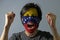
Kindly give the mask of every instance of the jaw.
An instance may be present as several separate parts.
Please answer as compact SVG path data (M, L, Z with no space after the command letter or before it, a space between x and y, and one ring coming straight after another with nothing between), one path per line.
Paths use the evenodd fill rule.
M36 23L29 22L24 24L25 30L29 32L29 33L33 33L35 30L36 32L36 30L38 27Z

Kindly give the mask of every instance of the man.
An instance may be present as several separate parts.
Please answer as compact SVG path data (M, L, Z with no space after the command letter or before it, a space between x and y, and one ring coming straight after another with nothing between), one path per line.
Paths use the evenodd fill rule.
M53 34L53 36L48 32L38 30L39 24L42 19L42 13L40 8L37 4L31 3L29 3L25 5L22 9L20 13L21 20L23 25L25 29L24 31L18 33L14 33L9 39L10 40L59 40L58 37L59 37L55 26L57 25L55 25L56 15L50 13L46 15L47 20L52 30ZM6 20L3 32L0 39L3 40L8 40L8 34L10 26L14 19L15 15L13 12L8 12L10 13L6 14L5 18L6 16Z

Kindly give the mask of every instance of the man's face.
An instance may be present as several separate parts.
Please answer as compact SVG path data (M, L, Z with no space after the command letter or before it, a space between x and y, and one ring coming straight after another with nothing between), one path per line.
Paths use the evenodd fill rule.
M40 20L39 19L37 10L35 8L31 8L25 12L22 17L22 22L27 32L28 31L29 33L33 33L38 27L39 22Z

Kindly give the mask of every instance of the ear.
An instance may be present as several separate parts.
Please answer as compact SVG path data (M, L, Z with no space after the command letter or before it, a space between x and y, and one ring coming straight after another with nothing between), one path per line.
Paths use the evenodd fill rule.
M23 20L22 16L21 18L21 22Z
M22 20L23 20L22 16L21 19L22 24L23 24Z

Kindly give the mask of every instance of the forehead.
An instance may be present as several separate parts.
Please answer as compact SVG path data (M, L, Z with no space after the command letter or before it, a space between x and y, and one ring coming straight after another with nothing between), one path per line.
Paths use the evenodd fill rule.
M29 9L25 12L23 16L28 16L26 15L32 16L30 15L37 16L38 16L38 13L36 8L31 8Z

